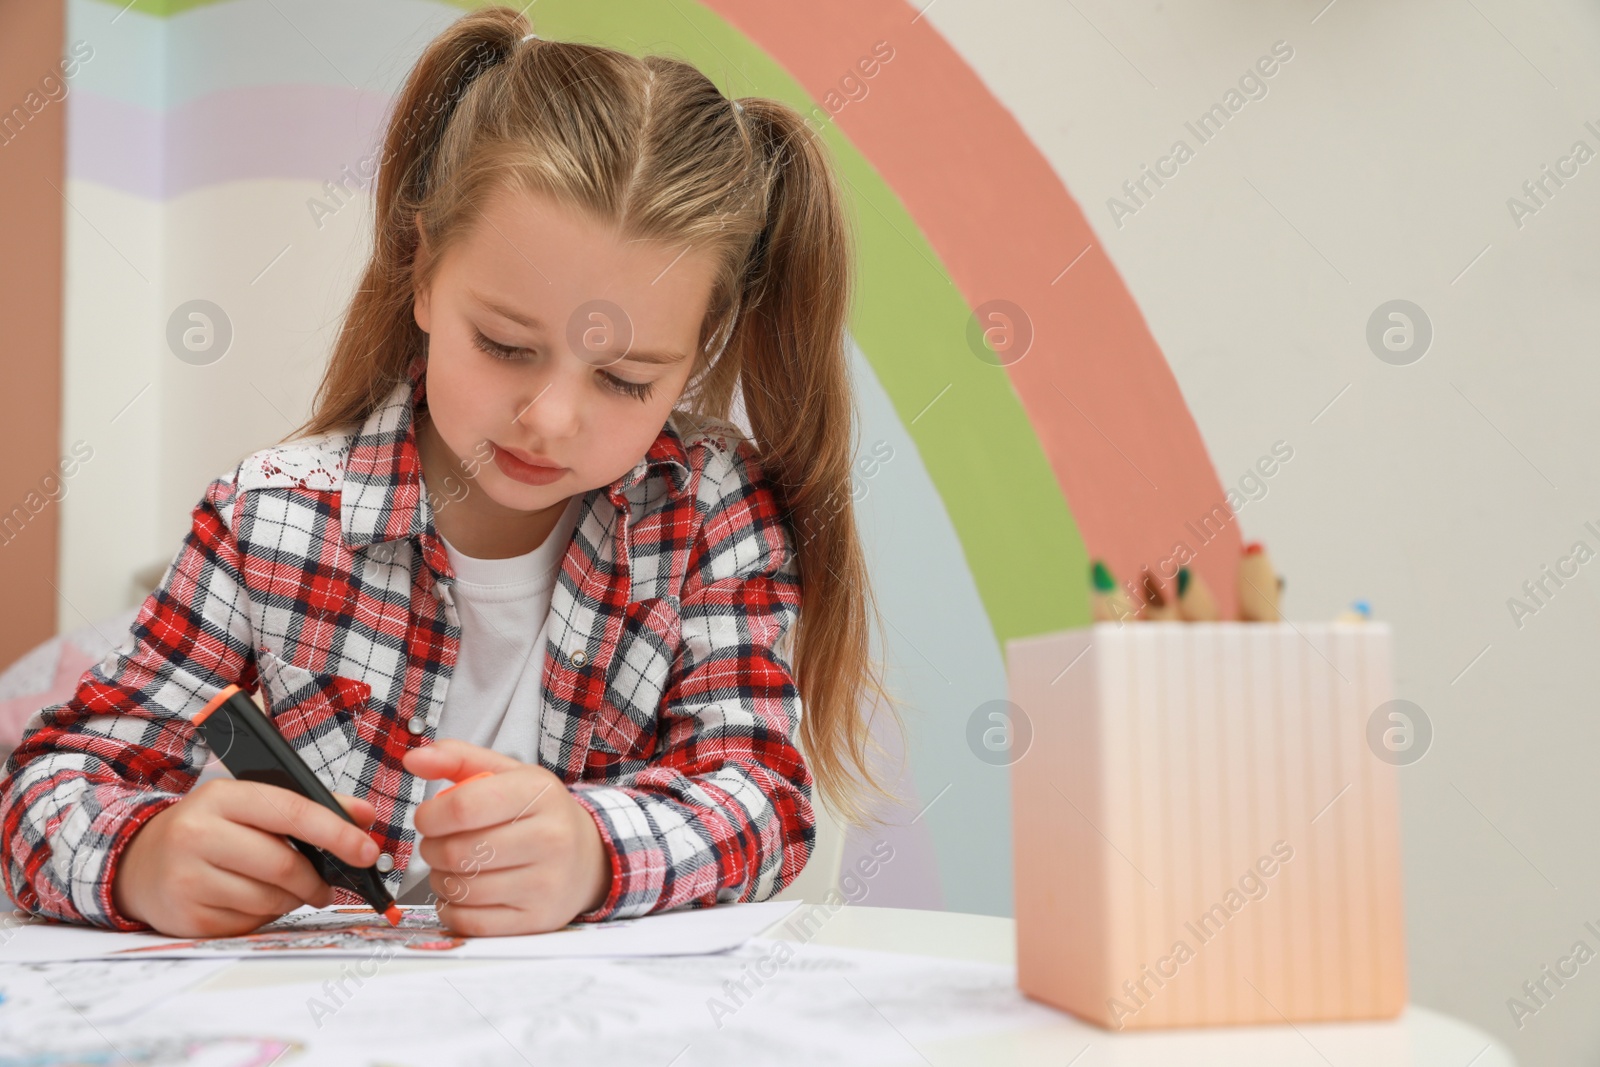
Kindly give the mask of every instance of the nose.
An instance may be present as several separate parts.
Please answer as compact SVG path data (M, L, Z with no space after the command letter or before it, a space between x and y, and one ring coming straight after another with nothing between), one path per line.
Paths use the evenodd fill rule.
M532 431L540 441L562 439L573 436L579 424L579 398L581 382L565 368L557 367L552 369L538 381L533 382L529 392L515 396L512 423Z

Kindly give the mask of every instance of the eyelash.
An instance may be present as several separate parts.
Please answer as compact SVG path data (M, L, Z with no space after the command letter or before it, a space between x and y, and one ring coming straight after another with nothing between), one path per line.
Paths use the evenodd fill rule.
M615 392L643 401L649 399L653 382L636 383L618 377L607 372L602 372L602 377ZM491 357L504 360L510 358L517 349L499 344L489 339L479 331L474 330L473 342L476 347Z

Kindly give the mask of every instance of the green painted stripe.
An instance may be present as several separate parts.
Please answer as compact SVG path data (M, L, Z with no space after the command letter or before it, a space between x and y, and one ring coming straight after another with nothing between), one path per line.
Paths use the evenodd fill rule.
M1086 581L1089 559L1060 487L1005 370L978 360L965 344L970 309L904 205L835 124L828 123L822 134L845 182L859 243L859 276L852 330L915 442L950 515L1002 651L1005 639L1086 624L1090 621ZM712 10L687 0L614 0L603 5L576 0L539 0L533 15L540 33L559 39L584 39L635 52L666 51L695 64L731 96L761 95L781 100L807 114L819 106L781 66ZM463 8L480 6L470 0L456 0Z
M231 0L135 0L131 5L125 0L99 0L97 1L119 9L124 9L151 17L167 18L178 15L193 9L233 1Z

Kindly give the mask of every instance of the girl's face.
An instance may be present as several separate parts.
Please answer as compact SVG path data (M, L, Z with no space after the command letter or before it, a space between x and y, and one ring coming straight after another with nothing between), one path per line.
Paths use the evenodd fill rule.
M413 303L416 322L429 336L425 387L429 418L418 431L425 467L441 445L475 483L467 510L492 523L516 517L482 511L550 512L573 495L611 483L638 463L658 435L693 371L699 331L711 292L712 262L696 250L622 239L614 231L541 195L504 189L488 203L470 234L446 251L427 285L418 287Z

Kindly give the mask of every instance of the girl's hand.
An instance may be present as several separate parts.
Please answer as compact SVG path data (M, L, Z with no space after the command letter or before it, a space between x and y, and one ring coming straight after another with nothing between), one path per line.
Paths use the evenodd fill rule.
M214 779L202 784L146 822L123 849L113 877L113 905L123 917L146 923L162 934L182 938L229 936L249 932L304 904L322 907L332 903L333 890L319 878L310 862L284 838L290 835L324 849L357 866L371 866L379 855L379 847L366 832L316 803L281 787L233 779ZM359 827L368 827L376 816L372 803L341 794L334 794Z
M611 865L598 828L590 812L575 799L560 778L548 770L460 740L444 739L408 752L402 762L407 771L427 779L447 778L457 782L484 771L493 774L438 794L417 807L414 826L422 837L418 852L430 866L430 883L442 923L468 937L527 934L560 929L581 913L599 907L610 891Z

